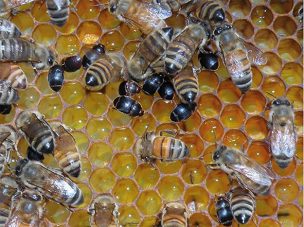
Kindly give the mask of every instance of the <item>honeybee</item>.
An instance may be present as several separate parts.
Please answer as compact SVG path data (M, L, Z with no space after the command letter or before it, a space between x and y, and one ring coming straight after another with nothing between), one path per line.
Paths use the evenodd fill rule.
M304 3L300 2L295 6L294 11L294 13L293 14L299 23L299 29L303 29L303 4Z
M140 92L140 87L136 82L132 81L123 81L119 86L119 95L122 95L131 96Z
M158 135L153 132L145 132L142 138L138 139L135 146L135 150L138 156L142 159L148 162L158 159L164 161L172 161L179 160L183 159L189 155L189 150L185 143L178 139L172 137L162 136L162 132Z
M0 66L1 75L0 76L0 80L5 80L11 83L11 86L16 89L26 89L28 83L27 78L21 67L15 64L5 63L1 63Z
M190 104L195 102L195 100L198 94L198 80L197 76L192 67L186 67L185 69L180 72L177 76L173 78L173 84L174 88L182 103Z
M1 177L3 173L5 168L6 163L8 163L10 156L10 152L13 148L14 149L17 138L17 134L14 128L10 126L4 125L0 125L0 175Z
M64 71L69 72L74 72L80 69L82 65L82 58L78 55L73 55L75 56L70 56L62 60L62 66L64 70Z
M179 227L187 227L188 225L188 214L186 208L181 203L175 202L169 202L171 203L167 203L163 209L162 213L161 222L161 226L164 227L172 227L170 226Z
M3 105L9 105L15 103L19 100L19 96L17 90L13 89L10 82L4 80L0 80L0 104Z
M216 206L216 212L219 223L223 224L225 226L231 226L232 224L233 216L229 201L225 198L226 197L221 196L217 199L215 206Z
M165 53L164 62L164 68L166 73L172 76L174 76L184 69L188 64L192 58L193 55L198 46L200 49L205 45L208 40L210 36L210 28L208 24L202 21L198 21L194 18L190 18L190 24L186 26L184 30L178 35L177 35L169 45Z
M21 36L21 32L20 31L16 25L10 21L2 18L0 18L0 39L12 38L16 38Z
M278 165L282 168L286 168L292 160L295 154L296 148L296 141L297 137L294 124L294 113L293 108L291 104L287 99L283 98L279 98L272 101L271 109L269 117L270 135L270 141L272 153L273 156Z
M62 66L57 64L55 65L54 65L49 69L48 76L48 82L51 89L56 92L60 91L64 82L64 70Z
M70 0L46 0L47 11L51 19L51 23L55 25L60 27L64 26L67 21L69 16L70 10L69 5L70 7Z
M23 226L34 227L41 226L41 222L43 218L44 212L44 201L43 197L39 192L32 190L24 190L22 193L14 197L13 198L11 210L10 215L5 226L10 227L19 227Z
M0 0L0 16L2 16L9 12L10 11L25 4L26 4L36 1L34 0Z
M240 185L254 193L260 195L264 195L268 193L273 181L274 177L273 173L269 169L265 168L253 160L248 158L245 154L238 150L225 147L227 146L219 146L213 155L213 160L215 164L212 164L211 167L215 168L219 168L227 173L232 177L235 177L238 181Z
M100 58L105 52L105 46L101 44L97 44L92 47L92 49L88 50L83 57L82 61L82 65L84 68L88 68L91 64Z
M192 103L188 104L184 103L180 103L173 109L170 115L170 119L174 122L179 122L188 119L193 113L194 112L197 105L196 103Z
M65 173L70 176L74 177L78 177L80 175L81 169L80 155L77 147L76 142L70 131L66 126L61 124L57 122L52 124L54 132L56 133L56 147L54 151L54 156L57 161L59 166L63 171Z
M87 90L96 91L100 90L106 86L106 85L112 81L117 80L122 76L124 75L125 63L122 57L116 54L109 54L107 55L103 55L91 65L89 66L84 75L83 80L84 85Z
M15 173L21 183L28 188L36 190L48 198L53 200L61 204L70 206L74 207L80 205L84 200L82 192L80 188L73 182L69 178L65 177L58 171L54 169L48 168L41 163L37 161L32 161L25 159L21 159L18 163L15 169Z
M117 227L119 226L118 221L118 217L119 213L118 210L118 206L114 199L112 195L108 193L104 193L97 196L93 201L90 206L89 211L90 215L92 215L91 222L92 226L107 227Z
M252 217L256 206L255 197L252 193L252 192L248 190L241 187L237 187L232 190L229 194L229 199L232 212L233 216L237 221L237 222L241 224L245 224L249 222L249 221Z
M213 33L218 50L221 50L222 57L233 82L243 93L250 89L252 81L251 63L258 65L263 65L267 63L267 59L261 55L264 55L259 49L252 45L243 41L237 34L232 27L228 22L224 22L219 24L215 29Z
M202 20L209 21L209 22L213 27L215 23L217 23L225 21L225 11L223 10L223 6L221 2L217 0L204 0L206 1L201 1L197 7L195 12L196 16Z
M15 124L17 128L24 136L28 143L39 155L53 153L55 145L54 134L49 124L45 121L43 116L39 112L25 111L20 112L15 120Z
M117 16L119 20L124 21L130 21L136 25L144 34L148 35L153 31L158 30L167 26L164 19L169 18L172 14L171 10L160 5L151 3L134 0L110 0L108 8L109 12Z
M15 179L8 175L5 175L0 178L0 226L3 227L4 227L9 217L10 212L11 208L12 197L15 196L18 191L18 185L15 180Z
M3 51L0 51L0 62L6 62L10 61L17 62L31 62L36 69L40 70L48 68L53 65L55 56L53 52L45 47L39 44L31 42L22 38L12 38L8 39L0 39L0 47Z
M172 40L173 34L173 27L167 27L156 30L147 36L139 46L138 50L136 52L132 57L128 64L128 71L130 76L132 80L138 81L142 81L150 75L152 71L149 67L154 64L153 63L158 61L160 57L164 54L169 44Z
M126 96L120 96L116 98L115 99L113 102L114 107L119 111L123 113L127 114L133 117L137 116L141 116L145 113L144 112L140 103L130 97Z

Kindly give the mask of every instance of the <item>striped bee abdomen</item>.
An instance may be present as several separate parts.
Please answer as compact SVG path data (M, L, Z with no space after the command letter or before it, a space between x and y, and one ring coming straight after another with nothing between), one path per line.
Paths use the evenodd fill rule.
M20 31L15 24L6 19L0 18L0 38L3 39L12 38L16 38L21 36L21 32Z
M6 81L0 81L0 104L10 105L11 104L15 103L19 100L19 96L17 91L11 86L10 82Z
M184 142L181 141L181 140L170 137L158 136L153 140L152 151L152 156L156 157L157 159L161 159L165 161L170 161L183 159L185 157L189 155L189 151L187 147Z
M198 80L191 67L189 67L179 73L173 80L173 85L175 90L177 94L181 100L181 102L188 104L189 103L193 103L195 100L198 94Z
M11 82L13 88L18 89L25 89L27 86L27 78L25 74L21 68L17 65L11 65L10 68L10 73L7 78L7 80Z
M207 20L215 22L220 22L225 20L225 13L221 4L220 1L208 0L206 0L199 8L198 6L196 14L200 19L205 20Z
M184 227L188 226L187 213L187 212L185 208L181 203L175 202L171 202L167 204L166 203L165 207L162 212L163 212L161 220L161 226L164 227Z
M80 156L78 152L71 151L67 151L69 152L63 153L55 152L54 155L57 160L59 160L59 165L63 170L63 171L69 175L74 177L78 177L80 174L81 169Z
M69 16L70 9L69 8L70 0L56 0L58 1L52 0L46 0L47 10L48 13L51 19L51 23L60 27L62 27L66 22Z
M252 218L254 210L255 210L255 199L253 194L249 191L243 188L239 187L233 189L230 196L230 204L233 215L236 220L241 224L246 224Z
M77 206L83 203L84 199L82 192L77 186L77 185L73 183L74 184L70 186L74 188L75 194L71 197L67 198L66 203L70 205L71 206Z
M5 225L9 217L10 212L9 208L10 210L10 207L5 208L3 207L1 208L0 209L0 227L5 227Z

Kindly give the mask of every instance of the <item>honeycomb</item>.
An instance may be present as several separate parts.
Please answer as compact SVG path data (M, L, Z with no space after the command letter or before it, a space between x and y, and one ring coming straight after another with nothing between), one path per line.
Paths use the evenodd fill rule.
M157 96L153 98L142 93L136 95L135 99L140 101L146 113L142 117L132 118L113 109L112 101L118 96L119 81L111 83L101 92L87 92L79 81L84 69L71 73L65 73L65 82L60 92L55 94L49 87L45 70L36 74L29 64L20 64L27 76L30 86L25 90L20 92L20 99L9 115L0 115L0 124L12 123L17 112L24 109L39 110L48 121L59 120L71 128L82 156L82 171L79 179L73 179L84 192L84 204L72 211L52 201L47 201L45 216L52 226L88 227L90 218L87 209L92 200L100 193L109 192L117 199L119 206L119 221L122 226L152 227L156 220L155 216L161 212L164 203L171 201L182 201L187 207L196 207L189 219L190 226L218 226L215 210L215 196L230 191L231 183L226 173L220 170L208 170L205 165L212 162L211 157L215 147L214 136L217 142L240 149L245 149L248 155L259 163L272 168L276 175L276 180L271 189L270 195L256 197L257 207L253 219L246 226L272 227L281 226L289 227L302 225L303 187L303 99L303 70L302 53L303 30L299 30L294 15L296 9L302 2L295 0L227 0L225 6L228 18L242 37L262 49L270 60L265 66L253 67L253 86L244 96L233 84L222 62L216 72L206 71L199 73L199 89L198 108L188 120L173 125L168 116L179 101L164 101ZM65 26L57 27L50 24L45 5L39 1L26 5L20 13L11 16L11 20L16 24L25 35L46 46L51 46L58 54L58 63L62 58L78 53L82 54L96 43L103 43L109 52L121 52L129 60L141 41L141 32L130 24L122 23L96 3L103 4L107 1L72 0L72 12ZM267 106L273 97L285 96L293 103L295 110L295 123L298 136L296 158L286 169L280 169L272 159L267 138L268 133L267 124L268 111ZM190 159L167 163L157 162L154 167L137 159L133 149L134 142L147 130L158 131L165 129L175 129L185 132L179 136L190 148ZM185 26L185 18L180 15L174 15L167 20L167 24L179 29ZM22 138L18 145L21 154L26 152L26 143ZM44 161L48 165L56 167L53 157L47 157ZM233 226L238 226L234 220Z

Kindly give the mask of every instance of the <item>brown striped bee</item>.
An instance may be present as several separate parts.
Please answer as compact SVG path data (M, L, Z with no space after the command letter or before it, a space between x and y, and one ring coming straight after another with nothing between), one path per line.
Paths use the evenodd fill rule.
M0 39L12 38L16 38L21 36L21 33L19 29L15 24L8 20L1 18L0 19Z
M34 0L0 0L0 16L2 16L6 14L10 11L25 4L26 4L36 1Z
M21 159L18 163L15 169L15 173L21 183L28 188L36 190L48 198L53 200L61 204L70 206L74 207L82 204L84 200L82 192L80 188L73 182L69 178L65 177L58 171L54 169L48 168L41 163L37 161L33 161L25 159Z
M175 77L172 80L174 88L182 103L190 104L195 102L196 99L198 95L198 87L199 85L197 76L192 67L188 67L183 70Z
M64 26L67 21L69 16L70 10L69 5L70 7L70 0L46 0L47 11L51 19L51 23L55 25L60 27Z
M217 25L213 33L216 43L218 50L221 50L222 57L233 82L243 93L250 89L252 81L251 63L258 65L263 65L267 63L267 59L263 55L262 51L250 44L242 40L237 34L232 27L228 22L224 22Z
M245 154L238 150L225 147L227 146L219 146L213 155L213 160L215 164L213 164L209 167L215 168L219 168L227 173L232 177L236 178L240 185L254 193L254 194L263 195L268 193L273 181L274 177L273 173L269 170L253 160L248 158Z
M55 145L54 133L49 124L45 121L43 116L39 112L27 111L21 111L15 120L15 124L17 128L24 136L31 148L36 151L39 155L53 153Z
M44 200L42 195L38 192L34 190L28 190L28 189L23 191L18 195L14 197L13 196L12 203L11 212L6 224L7 227L19 227L23 226L34 227L41 226L42 218L43 220L44 210Z
M193 55L198 46L200 49L205 45L208 40L210 36L210 28L208 24L202 21L199 21L194 18L189 19L190 22L181 33L177 35L169 45L165 53L164 62L164 68L166 73L172 76L174 76L184 69L188 64L192 58Z
M26 89L28 83L27 78L21 67L15 64L5 63L1 63L0 66L1 75L0 76L0 80L5 80L11 83L11 86L16 89Z
M178 139L171 137L166 136L162 136L162 131L159 136L152 132L146 132L142 138L138 139L135 146L135 150L138 156L145 161L150 162L157 159L164 161L172 161L179 160L183 159L189 155L189 150L185 143Z
M118 206L114 199L112 195L108 193L105 193L98 195L93 201L90 206L89 210L89 214L92 215L91 220L91 225L93 226L108 227L117 227L119 226L118 219L119 212L118 211Z
M269 117L270 135L270 141L272 153L273 156L278 165L282 168L286 168L292 160L295 154L296 148L296 141L297 137L294 124L294 113L293 108L291 104L287 99L283 98L278 98L280 99L275 99L272 103Z
M164 20L172 15L171 10L161 5L146 2L142 2L137 0L110 0L108 8L109 12L117 16L119 20L124 21L130 22L136 25L143 33L147 35L156 30L158 30L167 26Z
M162 213L161 222L161 226L164 227L188 227L188 213L185 207L185 206L180 203L176 202L169 202L171 203L167 203L163 209Z
M0 178L0 223L0 227L2 227L6 226L5 224L7 221L8 220L11 208L12 197L15 196L18 191L18 186L15 180L15 179L8 175L5 175Z
M252 192L248 190L238 186L237 188L232 189L228 195L231 209L232 211L233 216L237 221L240 224L244 224L248 223L253 216L254 211L256 206L255 196Z
M122 76L124 75L125 63L122 57L117 54L110 54L106 55L103 55L96 61L91 65L89 66L84 75L83 80L84 85L87 90L96 91L100 90L106 86L106 85L112 81L117 80Z
M10 82L4 80L0 80L0 104L3 105L8 105L16 103L19 99L19 96L17 90L15 90L12 86Z
M10 126L4 125L0 125L0 175L1 177L4 171L5 167L5 166L8 162L10 158L10 154L11 150L15 148L15 144L17 140L17 134L14 128Z
M173 35L173 27L166 27L156 30L147 36L139 46L138 50L136 52L132 57L128 65L128 71L132 80L138 81L142 81L153 73L149 69L153 63L158 61L160 57L164 54L168 46L172 39Z
M55 56L53 52L49 49L39 44L31 42L25 39L21 38L11 38L9 39L0 39L0 49L3 51L0 51L0 62L32 62L33 66L38 70L50 68L53 65Z
M56 133L56 146L54 152L54 156L57 161L59 166L63 171L66 174L73 177L77 177L80 175L81 169L80 154L74 138L70 132L70 129L60 123L57 122L52 124L54 132Z

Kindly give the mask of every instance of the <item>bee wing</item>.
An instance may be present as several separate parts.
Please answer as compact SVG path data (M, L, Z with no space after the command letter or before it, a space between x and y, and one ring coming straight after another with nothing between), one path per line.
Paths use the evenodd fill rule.
M243 50L239 50L237 51L233 51L227 54L228 53L223 53L224 56L222 58L224 61L226 66L230 66L226 68L230 71L229 73L234 75L235 76L239 77L242 76L243 73L242 72L240 69L241 69L244 67L242 61L241 63L241 59L237 56L241 53L238 53Z
M9 132L2 132L0 136L0 144L1 144L12 134Z
M282 129L278 124L273 124L273 125L270 137L272 152L275 155L280 155L284 154L288 157L293 157L295 153L296 147L296 133L294 128L292 124L287 125L287 126Z
M0 73L1 71L0 78L2 80L7 79L10 73L11 69L11 64L7 62L3 62L1 63L0 64Z
M162 1L159 3L148 3L147 6L148 10L159 17L161 19L166 19L172 16L172 12L170 6L165 2L167 1Z
M247 50L248 57L251 63L255 65L265 65L268 61L267 57L263 55L263 52L258 48L254 45L250 43L246 42L243 39L243 43Z

